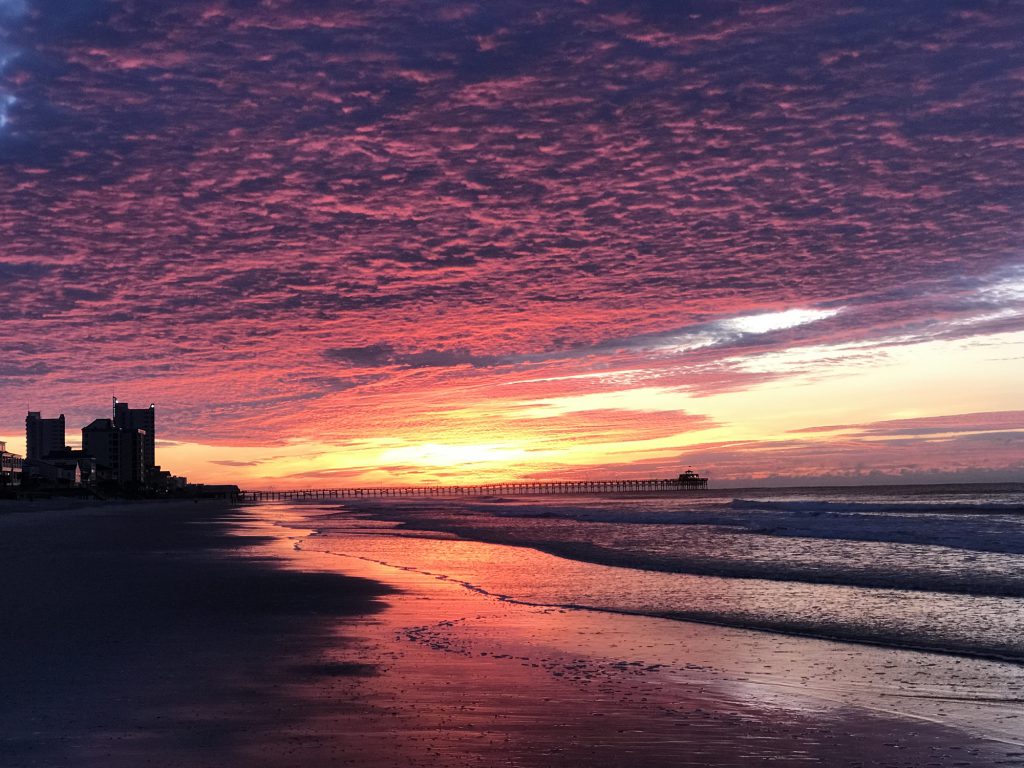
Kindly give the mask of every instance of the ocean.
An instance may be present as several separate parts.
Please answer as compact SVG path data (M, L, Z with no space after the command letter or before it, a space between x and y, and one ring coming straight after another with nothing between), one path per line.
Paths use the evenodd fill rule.
M505 600L534 605L643 615L893 647L1024 662L1024 484L712 490L671 495L562 496L458 499L360 500L307 506L303 513L315 534L300 542L303 549L346 555L429 574Z

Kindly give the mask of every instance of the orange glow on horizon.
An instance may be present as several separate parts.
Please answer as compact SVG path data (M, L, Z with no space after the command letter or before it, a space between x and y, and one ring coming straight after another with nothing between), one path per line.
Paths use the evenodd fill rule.
M610 389L602 392L522 400L484 396L437 419L435 427L381 437L367 434L341 447L325 442L294 440L280 447L216 446L191 443L162 447L163 461L201 480L268 488L480 483L532 478L623 476L630 477L670 476L690 464L718 480L762 479L786 472L796 479L876 468L898 471L907 465L900 455L923 457L951 469L975 467L950 452L958 440L982 437L992 431L1024 433L1024 415L1014 423L929 429L920 434L900 434L900 423L946 416L947 391L975 389L977 402L966 396L960 401L976 408L983 401L1013 413L1017 394L1012 382L992 376L993 349L958 341L894 348L871 366L855 357L848 366L841 359L824 368L804 368L805 352L746 358L752 366L798 366L785 377L742 390L699 396L679 388ZM714 421L697 421L688 429L658 434L650 429L664 415L673 418L682 411L694 417L716 414ZM879 421L878 415L894 422L890 431L875 433L864 426ZM1022 343L1021 335L998 340L1000 349ZM446 424L462 439L438 440ZM591 436L583 440L576 429L583 421ZM930 375L930 385L922 390L920 375ZM889 408L880 413L878 403L884 400Z

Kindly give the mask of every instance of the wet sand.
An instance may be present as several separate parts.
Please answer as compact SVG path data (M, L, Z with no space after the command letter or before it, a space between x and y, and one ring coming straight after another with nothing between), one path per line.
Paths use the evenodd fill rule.
M308 704L290 691L293 682L309 675L325 644L340 650L346 644L335 628L342 617L370 615L384 606L378 600L388 589L374 582L330 574L308 574L280 569L264 558L240 557L243 548L258 546L261 540L228 534L239 511L215 503L95 504L70 511L9 512L0 507L0 766L287 765L293 731L312 717ZM332 672L358 674L361 667Z
M164 506L0 515L0 680L0 765L455 766L473 765L738 766L754 764L856 766L1024 765L1024 748L936 716L888 714L851 695L849 702L798 688L803 662L750 674L753 659L723 651L757 648L767 635L674 622L525 607L503 602L415 572L304 549L306 532L298 515L289 527L270 524L281 510L235 510L197 505ZM792 653L826 665L833 658L819 641L792 641Z

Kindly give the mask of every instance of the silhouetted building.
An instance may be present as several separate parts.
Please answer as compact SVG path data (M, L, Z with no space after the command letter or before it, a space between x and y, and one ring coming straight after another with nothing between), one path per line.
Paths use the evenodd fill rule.
M57 419L45 419L41 417L41 413L29 411L26 418L26 458L30 460L40 460L49 453L65 448L65 418L62 413Z
M5 442L0 441L0 487L20 485L23 473L24 460L19 455L7 452Z
M146 470L150 470L156 466L155 457L155 405L151 404L148 408L140 409L130 409L127 403L120 403L115 396L113 402L113 422L115 427L127 430L142 430L145 434L143 440L143 465Z
M94 485L97 480L97 460L85 451L66 447L59 451L54 451L44 456L44 461L59 466L69 466L73 464L77 464L80 478L79 482L83 485Z
M163 470L159 465L149 470L149 475L147 480L147 484L150 490L157 493L169 494L184 491L188 483L186 478L173 475L170 471Z
M53 460L26 459L24 463L24 479L27 484L30 478L33 485L48 488L75 487L81 485L81 476L79 464L75 461L57 458Z
M187 487L196 495L203 498L220 498L235 499L242 493L237 485L215 484L191 484Z
M145 471L144 454L145 433L141 430L120 428L115 425L112 419L97 419L82 429L82 451L96 460L96 468L98 479L116 482L119 486L139 485L143 483Z

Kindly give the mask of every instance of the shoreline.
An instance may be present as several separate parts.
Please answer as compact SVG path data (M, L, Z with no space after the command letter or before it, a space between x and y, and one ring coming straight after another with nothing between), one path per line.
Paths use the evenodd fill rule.
M801 683L801 671L860 662L863 652L846 649L841 658L832 643L795 639L773 644L774 656L759 656L766 644L758 633L659 619L523 606L468 591L459 584L412 571L303 548L313 530L301 512L285 507L206 507L188 502L183 505L109 505L89 510L0 516L0 606L12 630L0 634L0 670L12 694L0 702L0 763L7 768L68 764L97 767L250 765L255 766L501 766L646 765L744 766L764 762L816 762L834 766L1024 765L1024 748L966 732L946 718L911 717L870 708L856 690L829 689L824 678Z
M878 701L868 701L866 696L855 702L844 699L838 689L808 689L791 675L786 679L752 681L742 676L728 682L719 671L703 664L680 663L678 657L667 663L659 660L666 657L658 655L656 660L632 661L594 657L590 662L596 665L605 664L616 668L635 667L645 674L663 674L663 669L676 664L681 668L698 670L702 673L714 672L710 677L701 677L699 683L701 693L707 693L717 685L728 687L728 683L742 682L754 687L790 689L787 696L757 694L754 698L761 700L787 698L786 706L798 710L806 709L808 702L813 700L828 709L849 708L873 715L881 713L911 722L918 721L967 732L973 737L1023 750L1018 754L1024 759L1024 732L1011 733L1002 728L987 728L984 724L937 716L933 713L911 712L904 706L881 706ZM582 614L585 618L572 623L592 628L605 626L598 633L609 632L604 617L612 619L638 619L644 621L645 627L633 627L630 632L635 650L640 651L641 645L637 637L642 634L646 642L652 636L641 631L656 623L689 624L687 635L701 634L701 626L728 632L734 630L741 635L768 635L762 640L770 642L774 639L844 646L861 644L807 635L775 633L763 630L638 614L609 612L582 607L554 607L521 603L494 598L502 603L534 608L549 616L558 615L564 618L568 614ZM457 653L458 640L444 639L435 630L450 628L457 624L450 619L440 619L435 627L417 626L407 631L407 639L425 643L433 648ZM347 572L394 586L400 583L407 585L404 579L397 580L385 572L397 567L365 560L386 570L363 569L356 565L347 567ZM580 656L599 652L595 650L582 651L588 645L584 642L573 652L557 643L548 647L549 652L572 660L571 666L580 667ZM872 649L928 656L933 653L910 648L892 648L870 644ZM501 630L494 628L494 634L483 639L500 647L503 642L522 648L526 643L498 639ZM983 701L1011 705L1024 704L1024 699L1015 698L1007 700L997 698ZM681 689L694 686L696 681L675 679L674 683ZM956 696L934 695L936 701L957 702ZM730 706L741 707L751 702L732 700ZM899 699L905 695L894 692L879 694ZM510 654L492 652L488 655L509 658ZM663 685L665 681L652 681L652 685ZM662 634L677 634L670 628ZM602 646L600 651L607 653L610 649ZM918 694L908 694L907 698L915 698ZM763 645L764 641L750 644ZM650 642L644 648L650 649Z
M800 713L808 708L867 713L869 720L879 713L892 717L910 732L927 722L948 733L958 733L961 745L1001 742L1011 759L1007 764L1024 764L1024 731L1012 725L1017 700L997 703L974 698L963 688L964 701L919 698L920 692L900 684L877 686L860 667L870 666L874 673L910 682L934 664L935 653L853 644L652 617L641 614L619 614L583 609L525 605L472 589L443 575L422 573L409 566L390 565L359 556L325 552L305 548L316 541L314 521L297 515L270 524L290 532L275 546L294 549L297 562L309 567L335 569L384 582L399 591L385 600L393 607L379 616L386 623L398 603L409 615L392 619L396 636L408 635L408 625L413 627L413 636L434 651L459 654L471 637L489 656L515 659L524 648L544 648L551 656L591 656L594 668L627 666L634 670L640 658L649 684L675 694L695 687L703 692L717 686L743 689L744 696L726 706L760 705ZM964 659L965 677L1000 666L993 661ZM584 640L562 643L566 626L587 634ZM439 605L430 625L417 607ZM595 642L596 637L616 633L616 644ZM833 754L827 764L845 765L846 755ZM471 630L457 618L472 615L477 626ZM567 667L588 667L578 659ZM628 688L633 683L628 678L617 683ZM952 668L959 668L962 660L952 659ZM787 670L783 664L800 659ZM698 668L695 681L690 667Z
M701 560L700 539L693 549L662 549L647 531L657 531L658 516L650 511L628 517L571 508L559 515L531 514L515 504L509 514L470 506L464 519L462 507L421 513L392 511L380 505L352 505L356 520L364 516L377 521L391 521L396 539L412 535L454 537L522 554L500 555L501 567L492 570L432 565L493 595L532 604L661 618L963 658L995 660L1024 666L1020 613L1024 605L1019 569L997 575L990 563L976 569L900 572L898 557L926 560L925 547L956 551L949 531L919 533L917 539L887 538L887 529L870 530L859 537L843 535L828 537L804 531L771 530L766 538L804 557L797 565L754 555L749 565L744 559ZM1013 568L1021 547L1017 530L1002 549L992 538L963 545L963 561L990 558L1005 569ZM698 527L722 525L736 540L728 545L755 547L760 540L758 526L731 528L731 520L709 520L697 511L695 524L682 513L666 517ZM842 559L845 548L900 547L879 571L861 562L849 566ZM943 626L958 627L974 607L987 610L994 617L984 628L979 621L965 623L962 630L940 631ZM395 562L401 546L365 547L369 557ZM824 620L817 620L816 604L860 605L860 612L820 612ZM756 610L761 600L790 601L796 610ZM819 566L809 553L822 541L832 557ZM545 571L556 575L549 589L526 575ZM602 586L629 578L632 588L617 595ZM345 526L340 512L337 520L324 522L329 538ZM519 559L530 563L517 577L510 562ZM716 591L728 597L717 602L700 598ZM615 522L644 523L636 526L602 525ZM531 518L557 518L549 525L545 519L538 524ZM890 614L888 601L901 601ZM646 538L628 538L638 529ZM620 548L613 535L621 535L624 545ZM938 618L930 624L914 617ZM829 521L820 523L821 535ZM645 550L637 542L652 544Z
M1024 667L1024 656L965 649L955 649L934 645L875 640L871 638L794 629L782 624L760 625L752 622L734 621L719 617L709 618L683 612L649 612L565 603L535 602L504 594L491 592L474 584L452 580L467 589L497 600L526 607L586 611L616 616L655 619L751 632L765 635L797 638L843 644L861 645L885 650L906 651L964 659L1004 663ZM529 550L554 557L608 568L637 570L628 566L570 557L562 553L540 547L478 538L471 541L494 547ZM354 558L388 567L398 567L383 561L354 554ZM723 577L720 573L706 574L690 571L662 571L660 572ZM424 532L430 532L425 528L404 528ZM319 532L314 532L309 538L315 538ZM854 586L846 584L836 584L833 586ZM832 585L832 582L814 582ZM771 581L786 581L780 578Z

